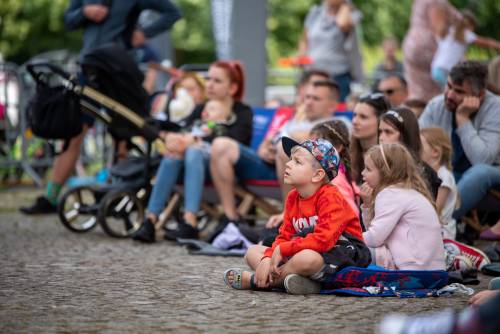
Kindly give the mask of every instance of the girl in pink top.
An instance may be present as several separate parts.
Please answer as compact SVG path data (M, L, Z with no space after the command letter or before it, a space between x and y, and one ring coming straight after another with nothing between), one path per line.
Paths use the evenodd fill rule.
M365 168L362 173L365 182L361 188L361 195L364 200L362 212L367 231L362 234L367 246L372 250L372 262L387 269L414 270L445 270L445 261L443 243L441 235L441 227L432 198L426 185L412 156L405 147L398 143L377 145L369 149L365 156Z

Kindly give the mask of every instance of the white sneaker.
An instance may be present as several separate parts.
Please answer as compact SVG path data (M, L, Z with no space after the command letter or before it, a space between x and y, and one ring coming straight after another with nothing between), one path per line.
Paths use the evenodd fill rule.
M285 277L284 284L286 291L290 294L298 295L313 294L318 294L321 289L321 285L317 282L305 277L301 276L297 274L290 274Z

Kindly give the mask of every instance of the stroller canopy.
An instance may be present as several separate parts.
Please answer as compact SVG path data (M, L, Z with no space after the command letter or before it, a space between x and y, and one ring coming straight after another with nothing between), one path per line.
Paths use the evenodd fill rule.
M86 79L86 84L120 103L130 109L141 117L146 118L149 116L147 107L148 101L148 95L142 85L144 77L143 73L139 70L138 66L124 48L116 44L108 44L95 49L84 57L81 63L83 73ZM118 114L112 112L111 116L113 120L109 126L109 130L112 135L119 139L127 139L135 135L141 135L134 126L131 125L129 121L125 119Z

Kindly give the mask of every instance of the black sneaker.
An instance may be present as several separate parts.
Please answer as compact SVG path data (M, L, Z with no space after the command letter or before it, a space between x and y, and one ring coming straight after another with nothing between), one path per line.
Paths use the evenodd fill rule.
M155 236L155 227L151 219L148 218L147 217L141 226L131 237L134 240L143 242L148 243L152 243L156 241Z
M52 204L45 196L42 196L38 197L33 205L29 207L22 207L18 209L23 213L28 215L45 214L49 214L56 213L57 211L57 206Z
M198 229L194 227L182 220L178 223L176 230L165 230L165 234L164 237L166 240L175 241L179 238L186 239L198 239L199 237L198 233Z

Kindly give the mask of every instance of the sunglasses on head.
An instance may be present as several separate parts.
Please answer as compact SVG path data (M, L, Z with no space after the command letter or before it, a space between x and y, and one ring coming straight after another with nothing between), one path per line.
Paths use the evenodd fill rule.
M361 96L360 97L361 100L376 100L385 99L384 94L380 93L381 92L377 92L375 93L371 93L365 94Z

